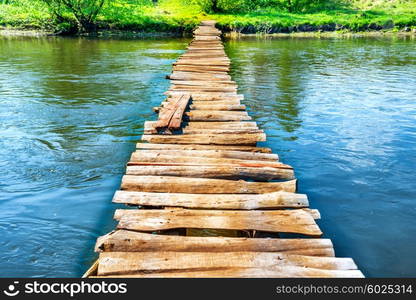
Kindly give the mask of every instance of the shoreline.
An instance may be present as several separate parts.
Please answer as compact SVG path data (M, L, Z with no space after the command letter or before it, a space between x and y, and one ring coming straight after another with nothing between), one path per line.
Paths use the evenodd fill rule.
M253 33L243 33L235 31L227 32L223 34L224 37L230 39L255 38L324 38L328 37L335 38L378 37L416 37L416 30L409 31L401 30L384 30L362 31L350 31L346 30L340 31L318 31L293 32L285 33L265 33L261 32ZM0 36L5 37L75 37L98 38L156 38L177 37L190 38L193 33L183 32L152 32L128 30L102 30L95 33L74 34L66 35L44 30L26 29L20 29L4 27L0 27Z

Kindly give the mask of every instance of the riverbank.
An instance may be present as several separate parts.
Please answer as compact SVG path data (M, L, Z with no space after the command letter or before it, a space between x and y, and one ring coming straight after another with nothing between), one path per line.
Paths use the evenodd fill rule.
M342 31L322 31L302 32L280 33L243 33L234 31L225 33L224 37L231 39L258 38L348 38L371 37L377 38L382 37L407 37L416 38L416 30L410 30L412 31L398 30L361 31L356 32L344 30ZM120 39L150 38L185 37L190 38L192 33L182 32L149 32L141 31L119 30L102 30L95 33L79 34L76 36L109 39L113 38ZM5 27L0 27L0 36L7 37L23 37L21 36L32 37L61 36L52 31L42 30L18 29L12 29Z
M393 6L392 1L381 1L379 5L371 4L363 5L364 1L355 1L361 3L361 7L353 1L350 6L338 6L307 13L290 13L276 7L259 9L248 12L242 12L230 10L222 13L206 13L200 6L193 4L183 4L187 1L169 0L159 1L156 5L149 1L139 1L134 4L130 1L108 1L97 17L96 23L99 31L119 32L135 32L157 34L189 35L202 19L212 19L217 21L217 25L224 33L241 34L272 34L306 32L333 32L394 31L416 32L416 6L410 1L397 1ZM60 34L74 34L73 23L69 22L58 22L53 18L48 9L42 2L21 0L10 4L0 4L0 25L10 30L38 30ZM72 19L69 14L68 20Z

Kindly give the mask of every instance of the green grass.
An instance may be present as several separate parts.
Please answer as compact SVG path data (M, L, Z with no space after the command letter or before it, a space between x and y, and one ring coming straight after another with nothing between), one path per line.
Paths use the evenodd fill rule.
M100 29L128 30L154 32L190 32L202 19L215 19L224 31L233 31L245 33L268 33L302 31L326 31L345 30L354 31L377 30L399 30L407 27L413 29L416 25L416 0L410 0L383 0L351 0L345 5L325 5L313 12L305 13L290 13L277 6L269 7L246 13L234 13L210 14L204 13L200 6L193 4L192 0L159 0L158 4L154 5L151 0L112 0L107 3L98 17L97 22ZM36 29L59 30L66 24L57 24L43 4L37 0L15 0L10 4L0 4L0 25L20 29Z

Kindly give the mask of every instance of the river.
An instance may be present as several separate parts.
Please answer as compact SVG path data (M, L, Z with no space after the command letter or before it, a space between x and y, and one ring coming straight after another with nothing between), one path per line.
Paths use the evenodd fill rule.
M142 132L143 121L156 118L151 108L159 104L169 83L164 76L170 73L171 64L183 51L190 39L161 39L123 40L113 39L2 37L0 44L0 277L79 277L95 259L93 248L96 238L114 228L112 217L116 205L111 204L112 195L119 186L125 164ZM414 170L416 163L416 41L409 37L391 38L282 38L278 39L254 38L226 41L225 48L232 61L232 75L245 95L250 114L266 132L269 141L261 143L280 155L282 161L294 166L299 183L299 192L308 194L312 208L320 209L323 218L318 222L325 236L333 240L337 256L352 257L367 277L416 276L416 241L416 178Z

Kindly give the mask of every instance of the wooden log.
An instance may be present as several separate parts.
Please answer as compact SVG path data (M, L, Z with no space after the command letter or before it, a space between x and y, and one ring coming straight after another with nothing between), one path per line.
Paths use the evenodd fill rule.
M121 189L125 190L147 192L174 193L189 193L194 194L196 193L217 194L233 193L238 194L260 194L281 191L292 192L296 192L296 180L292 180L283 182L251 182L240 180L236 181L232 180L220 179L194 178L184 178L169 176L139 176L125 175L122 180Z
M137 149L151 149L174 150L217 150L240 151L252 152L263 153L272 153L272 149L265 147L242 146L226 145L213 145L183 144L161 144L141 143L137 143L136 146Z
M261 194L195 194L173 193L155 193L126 191L117 191L114 196L113 203L120 203L132 205L149 206L172 206L188 208L219 209L228 209L247 210L273 208L300 208L309 206L306 194L298 194L281 191L277 192Z
M99 258L98 275L113 275L134 274L158 272L185 272L197 270L206 271L230 268L264 268L270 270L277 270L285 272L285 268L303 268L307 270L318 270L318 274L327 271L335 271L356 270L357 267L351 258L344 258L307 256L281 253L259 252L232 252L222 253L200 252L143 252L139 253L135 252L101 252Z
M266 136L263 134L235 134L237 135L230 134L219 136L220 135L200 134L187 134L185 135L143 135L141 139L148 142L152 143L163 144L163 143L170 144L191 144L214 145L255 145L257 142L266 140Z
M323 256L334 257L334 251L332 243L330 239L295 239L247 238L211 237L198 237L180 236L160 235L122 230L117 230L98 238L95 248L95 252L190 252L206 252L219 253L240 251L247 252L278 252L288 254L293 254L313 256Z
M277 162L279 158L277 154L267 153L261 153L241 151L229 150L216 149L200 150L172 149L159 149L157 150L143 150L135 152L138 156L142 153L157 155L184 156L193 157L216 158L223 158L244 160L263 161L268 161Z
M251 120L251 118L248 114L247 112L243 111L244 112L230 111L215 111L211 110L207 111L201 110L197 110L199 111L194 111L186 112L185 114L189 119L191 121L238 121Z
M142 231L152 231L183 228L238 230L254 230L270 232L296 233L316 237L320 237L322 233L311 214L301 209L289 210L253 210L249 211L241 210L206 210L184 209L164 209L160 210L154 209L150 210L136 209L124 210L118 209L115 213L114 218L119 221L117 228L122 229Z
M250 179L260 181L267 181L275 179L294 179L294 171L289 169L274 168L268 167L244 167L232 165L216 165L202 164L192 165L189 163L175 163L171 164L167 163L157 163L159 162L145 163L136 162L128 165L126 175L172 176L207 178L236 179Z

